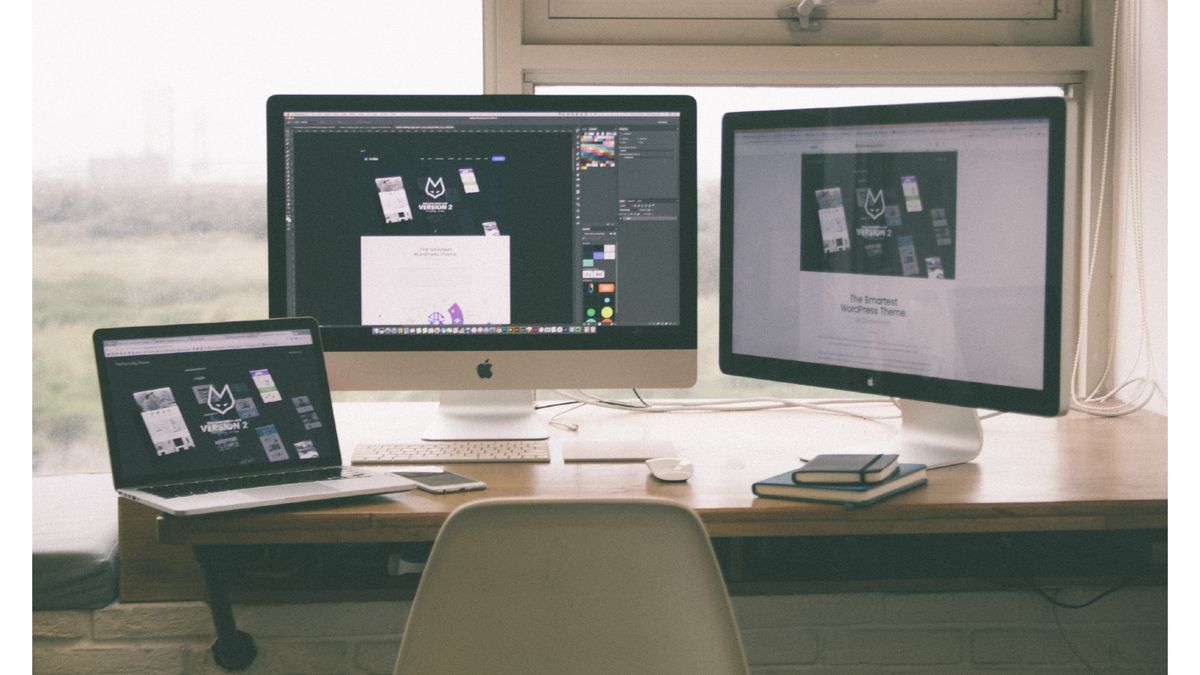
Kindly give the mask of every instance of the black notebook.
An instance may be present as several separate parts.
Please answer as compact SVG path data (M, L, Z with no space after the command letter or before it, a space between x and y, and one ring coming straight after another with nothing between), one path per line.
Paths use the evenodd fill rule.
M898 466L898 454L822 454L815 457L793 473L791 478L798 483L878 483L894 474Z
M797 484L792 479L793 472L788 472L754 483L753 492L760 497L771 497L843 505L850 507L872 504L898 493L924 485L927 481L926 466L922 464L900 464L895 473L887 480L872 484Z

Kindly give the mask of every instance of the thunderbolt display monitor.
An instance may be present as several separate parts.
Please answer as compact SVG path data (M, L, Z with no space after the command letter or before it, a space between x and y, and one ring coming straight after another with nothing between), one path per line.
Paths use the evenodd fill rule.
M492 96L278 95L267 100L270 315L313 317L320 323L333 390L434 390L442 392L438 417L423 436L430 440L545 438L549 431L532 415L535 389L688 387L696 378L696 125L694 100L684 96Z
M970 461L981 449L982 433L976 408L1054 416L1066 411L1062 340L1065 104L1062 99L1046 98L729 113L724 117L722 145L720 367L728 374L896 397L904 419L894 450L902 459L935 467Z

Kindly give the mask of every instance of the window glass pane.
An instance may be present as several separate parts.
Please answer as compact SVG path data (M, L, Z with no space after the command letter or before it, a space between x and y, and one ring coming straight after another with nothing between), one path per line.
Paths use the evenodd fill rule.
M907 103L1065 95L1061 87L694 87L543 86L536 89L538 94L687 94L697 99L698 249L699 304L698 309L698 343L699 357L697 386L688 391L642 392L647 395L689 396L694 397L773 396L791 397L851 395L794 385L751 380L722 375L718 366L720 170L721 118L726 112L742 110L769 110L897 103Z
M266 316L265 99L275 93L479 93L482 89L481 5L475 0L429 3L368 0L344 3L304 1L273 3L214 0L201 3L126 0L116 3L40 0L33 7L32 339L33 466L35 473L109 470L90 335L100 326L242 319Z

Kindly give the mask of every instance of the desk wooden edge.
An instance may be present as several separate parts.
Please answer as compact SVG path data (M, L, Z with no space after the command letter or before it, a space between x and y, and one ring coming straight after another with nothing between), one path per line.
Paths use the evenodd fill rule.
M838 506L775 504L765 508L695 508L711 537L745 537L984 533L1142 529L1165 529L1167 525L1167 503L1166 499L1117 502L1026 503L971 505L918 505L886 504L853 511ZM165 544L211 545L216 544L312 544L428 542L434 539L450 512L417 513L384 511L355 513L290 511L281 513L191 518L158 516L158 539ZM236 535L229 534L230 523L235 523Z

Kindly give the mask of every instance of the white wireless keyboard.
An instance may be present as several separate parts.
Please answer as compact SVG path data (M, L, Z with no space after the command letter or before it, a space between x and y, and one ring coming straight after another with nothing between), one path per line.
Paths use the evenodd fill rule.
M541 462L546 463L550 462L549 442L545 440L487 440L483 441L433 441L401 443L362 444L355 447L352 464L433 464L463 462Z

